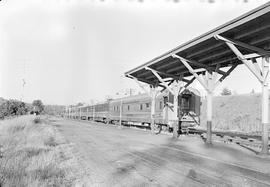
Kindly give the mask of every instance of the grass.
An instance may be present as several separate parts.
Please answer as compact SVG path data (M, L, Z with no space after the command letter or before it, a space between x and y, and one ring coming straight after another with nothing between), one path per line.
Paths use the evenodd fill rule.
M218 96L213 98L213 130L228 130L249 133L258 134L258 132L261 132L261 94L244 94L242 95L222 96ZM206 102L205 98L202 102L201 111L201 126L206 128Z
M69 157L68 159L62 151L60 142L58 142L56 133L54 128L43 120L34 116L23 116L23 117L6 120L0 122L0 141L2 156L0 159L0 186L73 186L73 178L69 176L72 169L68 163Z

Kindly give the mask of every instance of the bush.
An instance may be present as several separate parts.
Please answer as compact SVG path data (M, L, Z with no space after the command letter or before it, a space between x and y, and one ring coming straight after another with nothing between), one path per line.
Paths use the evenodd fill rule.
M20 101L14 100L5 100L0 106L0 118L2 119L6 117L11 116L25 115L28 111L28 109L25 103Z
M33 111L36 112L37 115L43 112L44 108L44 106L41 100L34 100L32 104L33 107Z

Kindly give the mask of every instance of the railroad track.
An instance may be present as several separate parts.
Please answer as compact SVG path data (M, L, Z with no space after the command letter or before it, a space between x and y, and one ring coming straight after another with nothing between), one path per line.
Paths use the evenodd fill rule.
M119 148L118 151L121 151L125 155L129 155L142 161L155 168L155 167L160 168L160 164L164 162L163 167L170 172L177 173L182 176L186 176L187 177L196 183L202 186L207 186L207 181L213 181L216 185L218 181L224 186L228 186L232 185L237 186L234 182L230 181L230 177L232 174L229 175L225 173L219 174L211 172L214 168L203 169L202 167L194 169L191 164L180 162L182 166L171 166L166 164L166 158L161 156L151 149L145 152L137 151L131 151L125 148ZM138 142L151 145L152 147L156 147L156 149L164 148L164 153L168 154L171 158L181 160L181 158L177 158L184 153L188 158L193 157L198 159L208 160L209 164L211 162L219 163L220 167L230 168L234 170L233 175L236 181L244 180L256 185L263 186L270 186L269 176L261 171L256 170L239 165L219 160L195 153L180 149L176 146L172 145L155 145L155 144L136 139L136 141L132 139L128 141ZM103 132L100 129L93 140L97 140L101 136ZM98 141L108 142L106 144L111 144L111 140L108 135L107 138ZM196 172L190 175L187 171L191 171L193 170ZM170 150L174 151L174 155L170 155ZM118 139L122 139L124 135L120 135ZM114 135L116 133L108 132L108 134ZM175 154L175 151L179 152L180 154Z
M249 134L237 132L223 131L217 131L213 130L212 133L213 137L213 141L216 141L220 142L237 144L248 149L249 149L257 154L258 153L255 149L261 149L262 144L260 135ZM206 138L206 130L202 129L194 128L188 128L188 133L183 133L185 134L189 134L200 135L205 142ZM151 130L150 126L146 126L127 124L123 124L122 126L133 128L148 130ZM161 133L171 134L171 132L167 132L161 131ZM84 120L78 120L81 121L86 121ZM269 150L270 148L270 143L269 145ZM155 133L158 134L160 133Z
M220 142L237 144L243 147L247 148L256 153L259 153L254 150L254 148L262 149L261 148L262 144L261 140L261 136L257 135L248 134L236 132L217 131L213 131L212 134L212 138L214 141L218 141ZM206 140L206 130L200 129L191 128L189 131L190 134L199 134L204 141ZM270 150L270 144L268 147L269 147Z

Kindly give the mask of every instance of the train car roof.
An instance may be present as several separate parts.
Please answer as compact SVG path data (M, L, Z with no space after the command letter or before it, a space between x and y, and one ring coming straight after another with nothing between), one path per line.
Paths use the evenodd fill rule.
M122 98L122 101L127 101L139 99L146 99L151 97L147 94L145 93L142 94L134 95L132 96L128 96L124 97L111 100L111 103L116 102L120 102Z
M242 42L259 48L269 52L270 46L270 2L267 3L220 26L185 43L137 67L126 72L124 76L131 78L135 78L140 81L149 84L162 86L157 78L150 71L144 68L150 68L160 73L162 78L171 78L175 79L181 75L185 77L191 76L191 74L183 64L177 59L172 57L173 53L181 57L188 59L194 69L205 68L214 69L218 64L220 68L232 66L236 64L243 64L232 51L228 47L225 43L218 40L214 37L217 35ZM244 55L250 53L246 48L240 47L239 48Z

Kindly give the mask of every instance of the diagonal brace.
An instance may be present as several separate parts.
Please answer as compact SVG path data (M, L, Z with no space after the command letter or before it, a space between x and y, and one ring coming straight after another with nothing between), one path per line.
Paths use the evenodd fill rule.
M256 69L253 63L248 60L244 58L243 54L239 51L235 45L229 42L226 42L226 43L229 47L235 54L238 58L240 60L245 64L248 68L257 78L261 83L263 80L263 76L262 78L261 72Z
M238 65L239 64L234 64L234 65L230 67L230 68L224 75L220 77L218 81L215 83L214 88L215 89L218 85L219 87L219 85L226 77L230 75L230 74Z
M189 64L187 59L181 57L175 54L172 54L173 59L174 58L178 58L184 65L189 71L201 84L206 90L209 90L207 84L205 84L205 83L201 78Z
M239 41L235 41L235 40L223 37L219 35L216 35L214 36L216 40L220 40L225 42L228 43L242 47L251 51L254 51L264 56L267 55L269 56L270 55L270 51L267 51L263 49L259 48L255 46L250 45Z
M188 82L184 85L185 86L181 88L179 92L180 95L192 82L195 82L193 81L197 79L194 77L190 80L188 81L190 82Z
M139 85L141 89L143 89L146 94L147 92L147 96L148 94L151 98L151 93L150 95L149 91L147 91L141 83L142 82L138 81L138 79L130 75L129 75L134 81L135 79L135 82Z
M146 70L150 70L158 79L173 95L174 93L173 92L168 85L160 76L156 71L148 67L145 67Z

